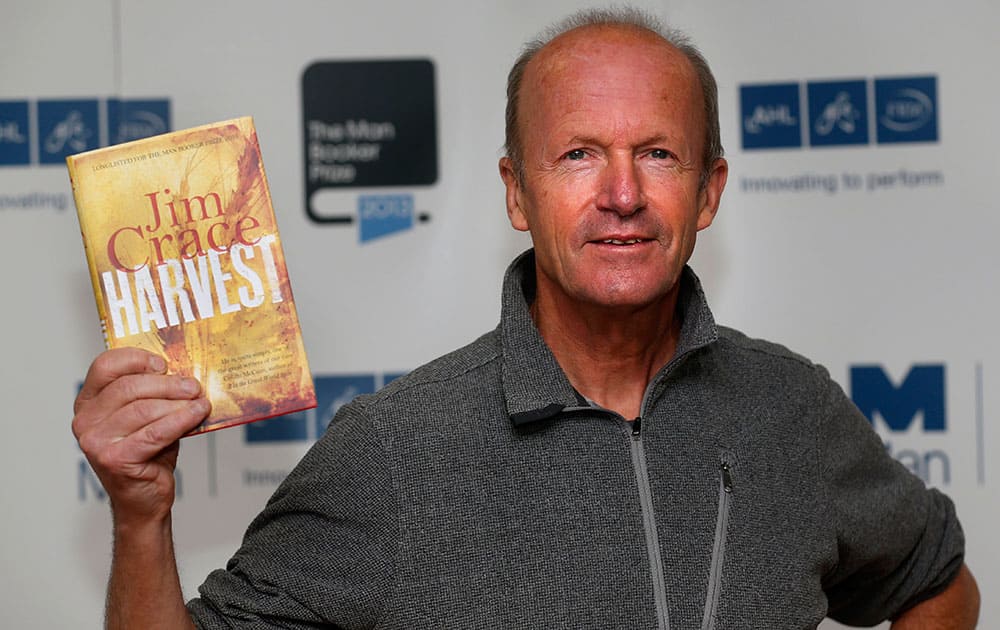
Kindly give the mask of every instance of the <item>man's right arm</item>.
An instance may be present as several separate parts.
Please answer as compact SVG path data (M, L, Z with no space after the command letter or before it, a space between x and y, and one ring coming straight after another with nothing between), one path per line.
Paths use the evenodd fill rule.
M174 557L171 529L171 513L175 489L173 474L181 437L205 418L210 408L196 380L165 374L166 366L162 358L137 348L122 348L102 353L92 364L74 405L73 431L83 451L108 494L112 510L114 529L113 557L107 604L107 628L194 628L185 608Z

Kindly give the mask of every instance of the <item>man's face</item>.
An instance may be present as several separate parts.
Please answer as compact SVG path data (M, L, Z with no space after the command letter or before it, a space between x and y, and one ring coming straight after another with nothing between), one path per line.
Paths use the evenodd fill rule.
M526 67L519 105L520 135L524 158L523 179L519 179L507 157L500 162L510 220L515 229L530 231L536 253L539 292L580 305L641 308L674 294L681 269L692 253L696 232L712 223L728 171L724 159L715 162L705 188L700 187L704 133L703 101L695 72L683 55L651 34L615 27L586 27L561 36L544 48Z

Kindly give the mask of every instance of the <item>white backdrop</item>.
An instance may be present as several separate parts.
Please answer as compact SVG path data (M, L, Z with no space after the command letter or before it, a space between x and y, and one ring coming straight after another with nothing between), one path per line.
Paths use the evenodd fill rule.
M93 100L103 112L110 97L167 101L172 129L248 114L255 116L313 372L330 385L330 403L350 375L376 384L466 342L496 324L501 270L528 242L507 225L496 164L502 142L504 78L520 44L546 24L579 6L577 2L340 2L250 3L194 2L11 0L0 12L0 268L3 290L1 390L5 439L0 444L0 501L5 513L0 549L0 626L14 628L99 628L109 552L109 511L68 430L73 396L90 359L103 348L64 166L42 164L43 139L31 133L53 99ZM760 2L667 0L637 3L692 34L719 78L723 139L732 170L717 223L703 234L694 259L719 321L785 344L825 365L850 393L869 385L851 380L851 367L875 367L898 387L915 366L931 366L942 378L929 384L944 400L944 431L928 430L927 388L899 388L916 406L912 422L875 422L893 453L955 499L968 536L968 561L984 592L983 627L999 617L1000 546L988 530L1000 513L991 456L999 446L989 428L1000 380L1000 342L990 325L1000 314L996 285L1000 251L991 244L1000 222L991 206L998 163L990 142L1000 130L991 106L1000 96L991 78L1000 48L990 31L1000 20L1000 7L974 0L917 7L903 0L806 5L790 0ZM301 74L315 61L430 59L435 71L438 177L431 185L340 190L329 198L351 213L362 193L406 194L428 217L383 238L361 241L358 224L316 224L305 215ZM183 442L175 527L182 578L187 594L232 553L247 523L316 435L316 426L303 424L306 434L285 441L236 429ZM803 99L796 121L805 137L815 120L805 105L810 84L834 81L861 84L871 131L861 144L744 150L741 95L745 86L796 84ZM933 77L936 139L888 144L877 142L877 81L900 77ZM22 139L32 147L26 160L15 152ZM790 122L772 107L770 123Z

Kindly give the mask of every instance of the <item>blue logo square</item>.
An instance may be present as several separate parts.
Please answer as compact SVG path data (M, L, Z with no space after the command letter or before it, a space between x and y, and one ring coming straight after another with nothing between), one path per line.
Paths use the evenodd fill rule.
M107 103L108 109L108 142L112 145L166 133L171 131L170 117L170 103L168 99L129 100L123 99L109 99Z
M412 228L414 223L414 198L412 194L396 194L394 195L363 195L358 197L358 207L360 222L359 238L362 243Z
M29 110L27 101L0 101L0 166L9 165L30 165L30 149L31 135L29 127Z
M875 94L877 130L877 142L881 144L920 142L937 142L939 138L938 123L937 80L936 76L920 76L916 77L875 78Z
M43 164L64 164L67 156L99 147L100 140L98 108L98 100L44 100L38 102L38 126L39 162Z
M245 442L250 443L263 443L304 441L309 440L308 429L308 415L306 411L302 411L276 417L245 425Z
M809 119L810 146L868 145L869 141L867 83L863 80L829 82L811 82L807 84Z
M317 400L316 417L316 436L322 435L340 408L361 394L372 393L376 390L375 374L360 374L358 375L330 376L319 376L314 379L315 383Z
M742 145L745 149L793 148L802 146L799 87L797 83L746 85L740 86Z

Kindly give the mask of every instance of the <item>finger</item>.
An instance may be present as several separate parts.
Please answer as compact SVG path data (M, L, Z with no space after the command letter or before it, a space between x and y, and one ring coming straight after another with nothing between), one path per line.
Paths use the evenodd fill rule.
M110 470L120 470L124 466L146 463L155 457L185 434L200 424L210 411L210 404L205 398L199 398L189 401L150 399L137 401L122 409L80 436L80 446L90 459L95 459L102 468Z
M131 374L163 374L166 369L166 361L161 357L142 349L130 347L125 347L109 350L101 354L92 362L77 398L77 405L84 401L92 399L109 384L123 376Z
M157 401L160 407L174 406L157 420L142 425L126 435L118 436L112 439L112 447L121 450L123 455L135 463L145 463L156 457L166 449L177 442L180 438L199 425L209 413L210 405L207 399L201 398L190 401Z
M121 377L106 387L99 396L99 406L115 410L137 400L148 399L182 400L195 398L202 393L202 388L199 382L194 378L175 375L141 374L134 374Z
M73 421L73 430L78 437L96 425L117 414L136 401L145 400L189 400L198 397L202 390L200 384L195 379L173 375L147 374L128 374L118 378L106 386L93 399L85 400L77 399L76 414ZM154 413L145 415L145 423L156 419L158 415Z
M170 428L176 424L180 432L174 439L185 433L207 417L211 406L206 398L201 397L189 400L144 399L131 403L109 418L98 430L108 435L111 441L118 441L133 434L146 430L148 426L166 422L165 428L157 428L155 432L164 433L168 438L174 435Z

